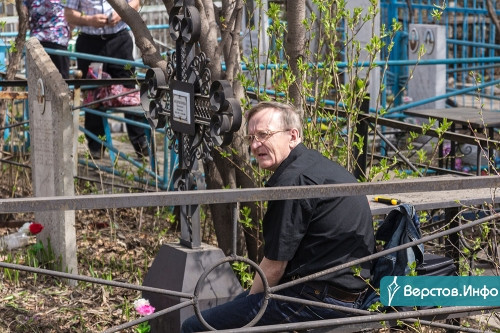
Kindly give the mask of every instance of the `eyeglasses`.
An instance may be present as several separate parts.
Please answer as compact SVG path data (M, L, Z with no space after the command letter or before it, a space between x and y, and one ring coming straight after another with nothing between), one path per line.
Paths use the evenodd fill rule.
M245 135L244 138L245 142L249 145L251 145L255 139L258 142L262 143L266 141L276 133L285 132L289 131L289 129L284 129L286 130L270 131L261 131L256 133L252 135Z

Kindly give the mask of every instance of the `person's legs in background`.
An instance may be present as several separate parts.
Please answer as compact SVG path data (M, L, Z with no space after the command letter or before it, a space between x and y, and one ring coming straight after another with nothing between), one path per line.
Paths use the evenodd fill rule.
M75 44L75 51L78 52L97 55L101 55L103 49L106 41L101 39L99 36L94 37L80 34L78 37ZM85 113L84 128L98 137L103 137L105 133L102 121L102 117L89 113ZM97 159L101 157L104 151L104 147L98 142L86 135L89 149L93 158ZM81 71L84 78L87 76L88 68L92 61L90 60L78 58L77 63L77 68Z
M133 41L128 31L124 30L112 38L107 39L103 39L99 36L79 35L76 42L75 47L76 52L80 52L102 56L111 57L133 61ZM143 158L149 156L148 144L146 138L144 129L138 126L127 124L127 132L130 140L139 158ZM99 137L104 136L104 127L102 121L102 117L89 113L85 113L84 128ZM107 73L113 78L131 78L136 68L127 69L122 65L103 63L103 71ZM88 136L86 136L90 152L94 158L99 158L103 150L102 145ZM84 77L86 77L91 60L82 59L78 59L77 68L82 71ZM125 114L125 118L141 122L142 118L132 115ZM134 85L129 85L128 88L134 88Z
M105 48L106 56L110 56L133 61L133 41L128 31L123 31L115 37L109 40ZM130 140L138 157L141 159L149 156L148 143L146 137L144 128L126 123L127 128L127 132ZM110 64L104 64L104 71L111 75L114 78L130 78L135 71L134 67L127 69L122 65ZM125 114L125 118L139 122L142 122L142 118L131 114ZM128 88L134 88L136 85L124 85Z
M149 156L149 146L146 137L144 129L140 127L133 125L127 124L127 132L130 140L139 159L145 158ZM142 122L142 118L134 115L125 114L125 118L128 119L139 122Z
M64 80L69 78L69 70L70 64L69 57L60 55L49 54L49 56L54 64L61 74ZM67 47L51 42L50 42L43 41L39 43L45 48L55 49L60 50L67 51Z

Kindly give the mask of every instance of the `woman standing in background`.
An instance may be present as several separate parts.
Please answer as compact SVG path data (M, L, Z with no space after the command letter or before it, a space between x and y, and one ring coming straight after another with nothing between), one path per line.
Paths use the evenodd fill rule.
M48 48L66 51L71 37L71 29L66 20L64 14L64 9L59 0L24 0L24 4L28 10L29 16L30 36L38 39L43 47ZM69 67L70 65L68 56L55 55L51 54L50 57L64 79L69 79Z

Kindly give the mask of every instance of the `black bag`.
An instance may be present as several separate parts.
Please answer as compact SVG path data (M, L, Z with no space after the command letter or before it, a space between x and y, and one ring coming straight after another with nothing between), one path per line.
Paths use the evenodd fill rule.
M429 253L425 253L423 263L416 268L417 274L420 276L457 276L457 271L453 259L443 256L433 254Z
M424 252L423 245L422 244L403 250L399 251L395 254L376 259L373 264L371 283L376 288L380 288L380 281L383 276L403 276L407 274L409 257L414 258L417 265L415 269L419 276L450 276L457 275L456 267L452 259L447 257ZM412 241L415 236L418 240L421 236L420 225L413 206L406 204L402 204L390 212L386 217L377 232L376 239L385 241L384 250L393 247L407 243ZM361 308L366 309L372 304L380 300L380 297L375 290L369 290L367 294ZM396 307L399 311L412 310L414 307ZM380 237L381 230L384 231L385 240ZM381 311L387 310L392 311L390 308L383 307ZM403 232L395 232L402 230L397 227L403 227ZM414 235L406 234L413 230Z

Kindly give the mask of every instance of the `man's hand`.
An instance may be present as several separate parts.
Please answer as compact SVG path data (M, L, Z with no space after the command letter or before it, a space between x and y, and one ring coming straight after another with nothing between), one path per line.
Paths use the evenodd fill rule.
M114 10L111 15L108 17L108 21L107 25L111 27L113 27L117 25L121 20L121 18Z
M102 28L108 24L108 16L104 14L95 14L97 15L93 15L89 16L89 24L86 24L93 27Z
M64 8L64 12L66 20L70 26L90 26L98 28L102 28L108 24L108 16L104 14L86 15L76 10L68 8Z

